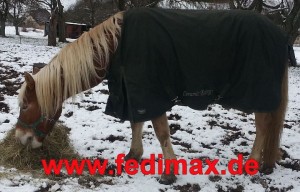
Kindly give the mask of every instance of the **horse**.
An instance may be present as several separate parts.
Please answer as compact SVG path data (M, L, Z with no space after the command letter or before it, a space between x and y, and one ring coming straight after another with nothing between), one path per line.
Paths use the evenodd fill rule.
M186 11L143 8L116 13L105 21L81 35L78 39L62 48L57 55L53 57L49 64L33 75L25 72L25 81L21 87L18 98L19 102L20 112L16 126L15 136L22 144L37 148L42 146L44 138L50 133L61 114L64 100L74 96L97 85L108 77L110 93L107 113L130 121L132 133L132 139L130 149L124 160L134 159L140 161L143 154L142 135L143 122L148 120L152 122L156 135L161 145L164 159L176 159L170 138L170 131L166 114L167 109L177 104L186 105L202 111L210 103L220 103L227 107L233 107L245 111L254 112L255 116L256 135L249 159L254 159L266 170L275 167L275 163L280 155L280 140L286 111L288 96L288 75L287 64L288 58L287 45L278 28L255 13L230 11ZM212 55L226 52L228 42L223 38L220 47L205 44L206 39L197 41L189 36L193 41L186 44L179 39L184 37L184 32L175 37L172 31L184 31L185 26L192 30L197 27L197 36L203 33L205 37L218 38L215 33L219 32L236 42L232 47L237 52L230 55L231 60L223 57L225 63L227 59L232 63L224 73L236 72L248 77L240 83L243 88L248 86L252 90L259 86L266 84L261 93L254 91L255 99L249 100L245 95L247 91L243 89L241 94L234 94L237 87L228 89L227 83L233 84L240 82L239 78L223 78L216 83L225 85L219 90L218 94L213 94L218 87L214 89L197 87L199 83L213 81L208 77L181 89L181 82L189 82L189 76L182 72L184 68L193 68L189 74L201 77L206 73L219 74L217 70L222 71L220 67L223 63L214 63L210 60L209 64L214 68L205 67L199 71L197 67L203 67L204 65L200 57L210 54L208 59L216 59ZM161 90L154 89L143 80L142 83L148 94L156 96L151 101L147 101L153 108L134 108L135 103L134 99L138 100L140 96L136 96L138 91L131 93L129 87L137 84L142 76L150 77L150 82L159 82ZM208 36L203 27L208 23L206 19L220 23L231 20L238 21L236 37L233 30L235 24L229 23L224 28L217 28ZM146 69L134 65L135 61L126 60L130 57L134 57L139 64L146 60L157 62L167 70L161 73L159 68L148 70L148 62ZM163 173L159 181L164 184L171 184L177 180L172 170L170 174ZM265 23L272 28L271 32L259 28L254 32L248 28L243 31L240 26L251 25L260 26ZM256 46L250 37L250 44L245 43L247 36L257 38L264 38L254 42L261 43L262 47ZM195 62L187 60L184 65L174 59L180 60L181 54L188 55L188 59L193 58ZM119 98L123 102L121 110L114 108L121 102L115 102L114 98ZM168 26L172 17L176 17L176 27ZM252 51L247 52L242 59L238 58L248 46ZM209 53L212 48L218 50L224 46L223 51ZM252 69L256 71L253 78L247 75ZM166 92L173 97L158 98ZM145 52L139 53L136 49L132 49L135 45ZM263 44L263 40L271 43L271 48ZM165 85L169 85L171 91L162 90ZM166 18L166 25L156 24ZM246 63L251 70L239 67ZM154 52L150 58L145 58L148 52ZM185 49L195 42L193 49L187 50ZM176 65L175 70L170 69L169 65ZM177 76L172 79L169 70ZM148 110L152 111L150 116L145 116ZM192 51L198 50L197 45L201 51L196 54ZM260 73L266 65L267 72ZM204 49L199 47L202 43L206 45ZM221 17L225 20L218 21L215 19ZM150 40L146 43L142 43L145 38ZM274 39L272 35L277 34L278 38ZM256 100L262 101L256 106ZM204 21L196 23L199 18ZM134 113L141 115L135 118ZM132 73L130 66L136 71ZM170 80L177 81L173 85ZM185 18L181 23L179 18ZM232 35L227 35L229 29ZM151 35L145 37L148 31ZM133 22L128 18L133 17ZM150 39L152 34L155 39ZM173 42L166 40L171 38ZM278 43L282 39L283 44ZM176 42L181 46L175 46ZM163 47L160 53L159 47ZM188 100L194 96L194 100ZM264 53L254 52L257 50ZM192 35L189 30L187 34ZM238 20L242 18L246 21ZM175 51L179 55L174 55ZM260 63L258 67L255 63ZM156 108L160 108L157 113ZM168 66L163 65L167 62ZM121 80L116 77L120 76ZM198 14L202 14L200 18Z

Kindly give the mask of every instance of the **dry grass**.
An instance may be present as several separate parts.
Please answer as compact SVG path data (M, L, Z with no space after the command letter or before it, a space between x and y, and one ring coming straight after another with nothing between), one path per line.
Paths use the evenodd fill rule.
M52 131L45 140L43 146L38 149L32 149L28 146L24 146L16 141L14 134L16 129L9 131L6 137L0 144L0 165L10 168L14 167L20 170L29 171L38 170L42 169L41 159L47 159L45 160L54 159L80 159L79 155L75 151L69 140L67 128L63 125L57 124Z
M5 178L7 178L9 174L9 173L0 172L0 179Z

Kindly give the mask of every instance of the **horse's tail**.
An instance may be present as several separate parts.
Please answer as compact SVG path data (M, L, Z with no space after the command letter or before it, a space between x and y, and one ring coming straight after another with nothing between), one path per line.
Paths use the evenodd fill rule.
M264 165L263 169L266 168L270 168L275 166L275 163L278 158L279 154L279 151L281 135L283 128L288 99L288 65L286 65L282 81L281 92L281 101L279 106L277 110L269 114L271 118L269 120L267 129L264 135L265 139L264 138L263 149L263 165Z

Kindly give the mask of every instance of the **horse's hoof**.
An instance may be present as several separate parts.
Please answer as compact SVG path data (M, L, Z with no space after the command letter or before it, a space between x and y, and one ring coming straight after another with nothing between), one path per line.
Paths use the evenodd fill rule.
M159 181L160 184L169 185L173 184L177 179L177 177L173 174L165 174L161 175L161 177Z
M262 166L260 170L259 169L260 173L266 174L264 175L268 175L272 173L273 173L274 167L266 166Z
M281 149L279 149L278 152L277 161L278 161L282 160L284 153L285 152Z
M137 154L133 152L130 150L128 154L125 156L124 160L127 161L131 159L133 159L137 161L138 162L142 161L141 160L142 154Z

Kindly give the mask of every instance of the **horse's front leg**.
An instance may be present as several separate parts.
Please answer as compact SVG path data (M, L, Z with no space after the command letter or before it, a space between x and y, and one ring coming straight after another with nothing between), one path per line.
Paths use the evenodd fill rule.
M162 150L164 157L164 159L176 159L176 157L173 150L170 138L170 131L167 119L166 113L164 113L164 114L152 120L152 123L157 137L161 145ZM163 184L171 184L175 182L176 181L176 177L174 173L173 166L171 166L170 169L170 174L166 174L166 172L162 175L160 180L159 182Z
M130 159L134 159L139 162L140 161L143 154L142 134L143 130L143 122L139 123L131 123L132 134L132 138L131 145L129 153L125 156L125 161L129 160Z

